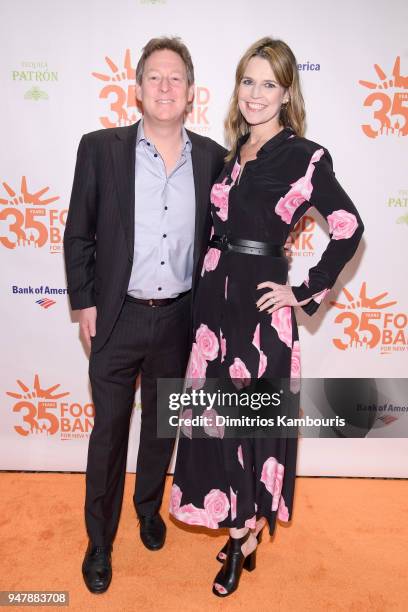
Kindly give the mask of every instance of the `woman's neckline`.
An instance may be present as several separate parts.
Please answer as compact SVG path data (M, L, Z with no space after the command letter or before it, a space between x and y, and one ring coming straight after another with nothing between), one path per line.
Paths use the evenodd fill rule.
M278 132L264 143L258 150L255 159L250 161L255 161L255 160L261 152L268 152L273 149L283 140L287 139L290 136L295 134L292 128L288 127L284 127L283 129ZM248 133L242 136L238 139L237 154L237 159L240 160L240 151L242 147L247 141L250 135L250 131Z
M241 137L238 142L237 152L234 163L237 162L240 168L236 183L237 187L240 184L243 173L248 164L256 162L260 154L268 153L272 150L284 139L286 139L295 134L293 128L285 127L278 132L260 147L257 152L255 158L246 161L243 167L241 164L241 157L240 153L242 145L248 140L250 134L249 132Z

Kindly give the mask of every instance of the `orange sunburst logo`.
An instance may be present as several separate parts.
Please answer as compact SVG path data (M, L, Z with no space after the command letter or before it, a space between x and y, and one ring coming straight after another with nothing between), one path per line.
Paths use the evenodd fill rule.
M34 382L31 388L19 379L16 381L19 391L7 391L6 394L12 398L18 400L13 408L13 412L19 413L23 413L23 421L26 427L17 424L14 428L16 432L23 436L27 436L31 434L44 434L51 435L56 433L59 428L59 421L54 411L58 406L56 401L69 395L69 392L59 392L60 383L47 388L42 386L37 373L34 378Z
M365 308L377 310L387 308L397 303L396 300L380 304L381 300L387 296L388 292L381 293L371 298L367 296L366 282L363 282L359 294L358 299L355 299L353 295L345 288L342 290L347 300L346 304L334 301L329 302L334 306L340 309L348 309Z
M20 204L27 204L37 206L42 206L47 205L58 200L59 196L51 197L47 199L41 199L47 192L51 188L47 186L35 192L28 191L27 180L25 176L22 176L19 195L8 183L4 182L2 184L8 196L8 199L0 198L0 205L18 206Z
M140 114L137 108L135 92L135 85L136 71L132 64L130 49L126 49L124 56L122 70L110 57L106 56L105 59L108 69L108 73L100 72L91 72L92 76L106 84L99 93L99 99L111 99L110 108L112 113L111 117L104 116L99 118L103 127L108 128L130 125L136 122Z
M377 90L368 95L363 104L366 107L371 107L375 105L376 109L373 112L373 119L377 121L377 125L364 124L361 126L363 131L368 137L373 138L392 135L398 137L408 135L408 76L401 76L401 67L400 56L396 58L390 77L386 73L378 64L374 64L374 69L378 77L378 81L359 80L360 85L371 90ZM380 107L377 109L379 101Z
M38 190L30 189L25 175L21 179L20 189L14 188L6 181L1 182L4 190L0 195L0 244L9 249L14 249L18 247L28 247L41 248L49 241L52 245L51 252L61 251L62 241L62 231L65 221L67 211L61 211L51 208L50 205L59 200L59 196L53 196L48 193L51 187L47 186Z
M35 398L48 399L59 399L68 395L69 395L69 392L57 393L58 394L53 393L62 385L57 384L45 389L41 386L39 379L39 375L35 374L33 386L31 392L29 387L19 379L16 380L17 384L20 388L23 393L19 392L15 392L7 391L6 394L13 398L20 399L31 399Z
M408 323L408 316L404 313L384 312L397 304L396 300L386 300L389 294L387 290L369 298L367 291L367 283L363 281L357 298L345 287L342 291L346 301L331 301L332 306L342 311L335 318L334 323L343 326L343 338L336 337L332 340L335 347L341 350L353 349L372 349L380 345L380 354L386 354L396 350L406 350L407 346L406 328Z

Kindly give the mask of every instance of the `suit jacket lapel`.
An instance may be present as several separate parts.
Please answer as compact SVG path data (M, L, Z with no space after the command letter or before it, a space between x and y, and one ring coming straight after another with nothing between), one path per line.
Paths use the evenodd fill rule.
M187 131L192 143L192 152L191 150L195 192L195 233L193 263L193 290L197 273L197 268L204 245L203 243L206 238L205 234L206 220L208 220L210 214L209 201L209 193L211 177L210 174L210 159L203 146L201 139L192 132Z
M114 168L116 185L118 193L120 211L130 258L133 259L134 247L135 182L135 154L137 131L139 121L125 130L118 130L115 135L114 141L112 147L112 153Z

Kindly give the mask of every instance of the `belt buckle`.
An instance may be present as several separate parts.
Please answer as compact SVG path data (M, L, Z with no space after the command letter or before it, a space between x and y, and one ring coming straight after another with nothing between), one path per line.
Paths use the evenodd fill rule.
M149 306L153 307L157 307L156 306L154 303L154 299L149 299Z

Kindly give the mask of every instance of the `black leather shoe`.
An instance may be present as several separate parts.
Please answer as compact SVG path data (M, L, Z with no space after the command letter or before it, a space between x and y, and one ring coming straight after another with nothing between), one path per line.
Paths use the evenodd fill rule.
M246 557L242 554L241 546L247 541L251 533L249 530L246 535L241 538L236 539L230 537L228 541L227 553L222 568L218 573L214 581L212 590L214 594L219 597L225 597L231 595L238 587L243 568L250 572L254 570L256 566L256 549Z
M112 577L111 555L112 547L110 546L98 546L94 545L90 542L87 549L83 563L82 568L83 577L86 585L90 592L97 594L105 592L109 587Z
M216 561L217 560L221 563L223 563L227 556L227 552L229 543L229 541L227 541L223 548L220 550L216 557ZM258 545L261 541L262 537L262 531L263 530L259 531L256 537L257 539ZM248 569L245 567L244 565L244 569Z
M165 542L166 530L166 526L159 513L149 516L138 516L140 524L140 536L144 546L150 550L158 550L162 548Z

